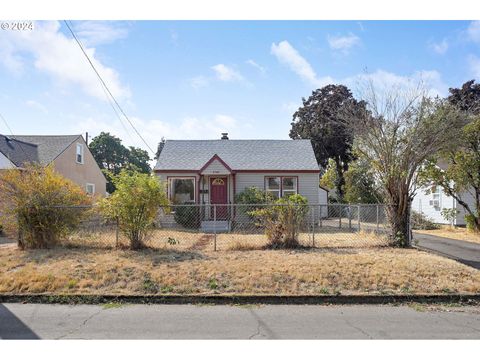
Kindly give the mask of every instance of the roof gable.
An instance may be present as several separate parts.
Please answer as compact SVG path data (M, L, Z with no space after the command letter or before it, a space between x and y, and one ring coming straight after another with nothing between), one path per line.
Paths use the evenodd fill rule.
M161 153L154 170L161 171L186 170L201 171L204 166L216 156L233 171L257 171L261 170L270 171L319 171L319 169L310 140L167 140Z

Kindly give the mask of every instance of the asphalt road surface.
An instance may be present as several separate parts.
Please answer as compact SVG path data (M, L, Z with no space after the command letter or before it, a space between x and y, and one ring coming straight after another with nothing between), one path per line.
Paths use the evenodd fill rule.
M480 244L476 243L430 235L414 233L413 237L418 243L418 247L433 251L439 254L453 259L470 266L480 269Z
M154 305L126 305L111 308L93 305L0 304L0 338L5 339L480 339L480 307L433 307L421 305L409 306L380 306L376 305L340 306L292 305L244 306Z

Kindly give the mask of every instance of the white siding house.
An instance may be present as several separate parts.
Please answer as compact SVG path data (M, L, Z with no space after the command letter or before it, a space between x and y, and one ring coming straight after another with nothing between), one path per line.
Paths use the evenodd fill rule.
M440 224L450 224L441 214L442 209L457 209L457 216L454 225L465 226L465 212L462 206L452 197L446 194L440 186L431 186L429 195L427 194L428 188L422 188L418 189L417 193L412 202L412 208L413 210L423 214L429 218L434 222ZM461 199L467 203L470 207L474 208L474 199L470 192L465 192L460 195Z

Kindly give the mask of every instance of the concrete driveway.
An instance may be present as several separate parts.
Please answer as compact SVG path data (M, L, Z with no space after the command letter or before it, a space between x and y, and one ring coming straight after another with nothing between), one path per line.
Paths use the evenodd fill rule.
M432 235L413 233L413 240L418 242L417 246L424 249L432 251L439 254L458 261L464 264L480 269L480 244L464 241L451 239Z
M266 339L480 339L480 309L476 307L437 307L432 309L424 305L408 306L366 305L342 306L290 305L242 306L151 305L129 305L113 308L108 308L96 305L0 304L0 339Z

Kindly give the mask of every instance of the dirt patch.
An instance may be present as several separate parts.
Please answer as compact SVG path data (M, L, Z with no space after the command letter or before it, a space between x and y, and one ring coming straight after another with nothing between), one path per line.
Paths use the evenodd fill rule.
M213 235L203 234L205 235L201 235L198 239L190 248L190 250L205 250L210 243L214 241L214 235Z

